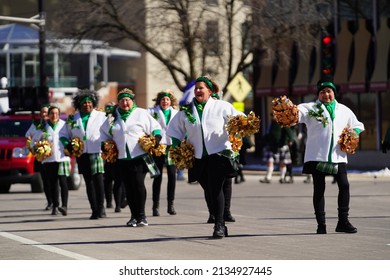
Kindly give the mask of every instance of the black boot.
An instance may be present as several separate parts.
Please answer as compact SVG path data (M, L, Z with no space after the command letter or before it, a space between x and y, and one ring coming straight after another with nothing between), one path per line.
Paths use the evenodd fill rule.
M227 237L228 235L227 227L222 223L215 223L213 234L213 236L212 237L216 239L222 239L223 237Z
M338 232L351 233L355 233L357 232L357 228L352 225L349 221L348 218L349 212L349 208L339 208L338 211L338 220L339 218L335 231Z
M94 220L99 219L99 214L97 210L93 210L92 213L92 215L90 217L91 220Z
M317 224L318 224L316 233L319 234L327 234L326 227L325 212L321 212L323 213L318 213L314 214L316 215Z
M107 217L104 206L103 208L99 209L98 212L98 217L101 218L106 218Z
M174 207L173 202L174 201L168 201L168 205L167 212L171 215L175 215L177 214Z
M160 216L159 209L159 202L153 202L152 212L153 216Z
M224 215L224 221L227 222L234 222L236 221L234 217L231 214L230 210L225 210Z
M215 223L215 216L211 214L210 214L208 219L207 222L207 223L211 223L209 224L214 223Z

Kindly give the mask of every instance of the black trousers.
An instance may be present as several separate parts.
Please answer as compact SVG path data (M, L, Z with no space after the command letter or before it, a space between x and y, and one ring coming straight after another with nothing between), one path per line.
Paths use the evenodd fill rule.
M41 179L42 177L44 191L48 206L52 204L52 198L50 185L48 181L48 177L45 170L42 165L44 165L35 158L34 161L34 170L35 172L39 172L41 175Z
M68 205L68 190L67 179L65 175L58 175L59 166L60 162L51 162L47 163L43 163L42 168L46 174L49 186L50 186L51 202L52 200L53 207L59 207L59 187L61 190L61 202L63 207L67 207Z
M326 184L325 181L325 177L331 175L317 170L315 168L315 162L309 163L304 165L304 171L310 171L305 173L311 173L313 177L313 204L316 215L320 215L325 213L325 198L324 196ZM339 191L338 196L338 207L339 213L342 212L347 213L349 209L350 197L350 191L348 178L347 174L346 163L342 163L338 165L338 173L334 175L334 177L337 183Z
M228 175L231 171L231 164L229 159L225 157L214 154L201 158L203 159L196 159L194 169L195 167L197 180L203 188L205 195L206 202L209 208L209 210L215 217L215 223L223 224L224 220L223 216L224 212L225 204L225 198L223 190L223 186Z
M107 205L111 204L112 200L112 196L114 196L115 205L117 208L121 206L122 196L124 186L123 185L123 181L121 176L120 169L118 162L113 162L115 163L105 163L104 167L105 171L104 176L104 189L106 201Z
M173 201L175 197L176 179L176 169L177 169L175 165L170 165L166 164L166 159L165 155L157 157L153 157L154 160L159 170L161 175L155 178L154 178L152 186L153 193L152 196L153 202L155 203L159 202L160 198L162 180L163 176L163 168L165 164L167 171L167 200L169 201Z
M85 181L87 194L91 209L94 212L98 212L104 210L104 182L103 173L99 173L92 175L91 167L91 163L89 158L89 154L82 154L77 160L78 167L80 172L83 176Z
M130 209L132 218L140 219L146 217L145 212L145 208L147 193L145 185L145 177L147 172L147 168L142 158L138 158L131 160L119 160L118 163L120 168L121 174L125 188L127 201Z

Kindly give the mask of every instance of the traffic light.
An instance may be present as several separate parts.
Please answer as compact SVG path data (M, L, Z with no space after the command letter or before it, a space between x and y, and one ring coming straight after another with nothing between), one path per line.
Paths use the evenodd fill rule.
M322 77L327 76L332 76L334 75L335 67L335 41L333 36L326 34L324 34L321 39L321 75Z

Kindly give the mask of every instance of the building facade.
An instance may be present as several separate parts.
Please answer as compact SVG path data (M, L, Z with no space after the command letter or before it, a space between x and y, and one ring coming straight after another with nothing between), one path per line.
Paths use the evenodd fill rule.
M380 147L383 136L390 124L390 85L389 81L390 73L390 9L388 1L356 1L356 10L342 2L337 0L332 3L333 18L326 31L333 36L334 43L334 68L332 74L335 83L338 88L336 99L351 108L357 116L365 125L366 131L361 134L359 152L349 157L350 165L361 168L382 168L390 166L389 156L380 152ZM281 95L288 95L296 104L316 99L316 83L321 77L321 66L322 62L321 47L313 49L309 55L302 55L294 49L298 46L291 41L291 62L289 67L276 69L271 65L265 65L254 71L254 103L255 111L261 114L263 122L261 134L264 135L270 119L272 99ZM318 38L319 43L322 37L320 32ZM259 144L261 135L257 138Z

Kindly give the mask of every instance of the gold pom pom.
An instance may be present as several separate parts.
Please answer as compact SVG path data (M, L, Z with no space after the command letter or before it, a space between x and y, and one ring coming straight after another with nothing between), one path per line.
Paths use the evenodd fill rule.
M260 127L260 122L261 120L257 117L255 116L254 112L251 111L247 116L239 115L235 116L231 116L227 117L229 118L226 128L227 130L229 135L234 135L240 137L244 137L258 132Z
M237 152L241 149L242 145L242 138L258 132L260 127L261 120L255 116L254 112L251 111L247 116L240 115L234 116L230 116L227 124L226 129L229 135L229 141L232 143L232 151Z
M243 143L242 138L238 137L234 135L229 135L229 140L231 143L232 147L232 151L235 152L239 152L241 148Z
M161 156L165 154L166 150L166 145L160 144L159 144L157 148L155 148L156 140L154 136L152 135L145 135L141 137L140 137L138 141L139 144L144 151L149 153L150 155Z
M71 151L65 148L64 151L65 155L68 156L73 156L79 157L82 155L84 148L84 144L82 140L80 138L76 137L72 139L70 143L72 147Z
M112 163L116 161L118 157L118 150L116 144L113 140L108 140L103 143L103 147L102 151L101 156L105 162Z
M192 144L188 142L184 141L178 146L174 148L170 146L169 155L170 157L173 161L177 167L179 169L192 168L195 160L194 152L194 148Z
M340 146L341 151L351 154L355 153L358 146L359 140L359 135L352 129L348 127L344 128L339 138L338 143Z
M50 157L52 153L52 143L50 143L47 139L43 139L34 143L34 154L37 161L41 162L48 157Z
M26 147L34 156L35 151L34 150L31 146L31 142L32 140L31 136L30 136L26 138Z
M290 127L296 125L298 122L298 115L299 111L296 105L293 104L292 101L285 96L281 96L278 98L276 98L272 100L272 107L274 116L277 123L283 127Z

